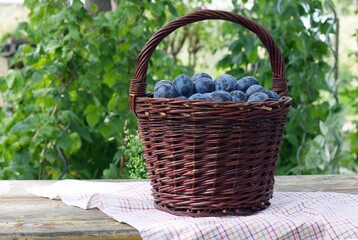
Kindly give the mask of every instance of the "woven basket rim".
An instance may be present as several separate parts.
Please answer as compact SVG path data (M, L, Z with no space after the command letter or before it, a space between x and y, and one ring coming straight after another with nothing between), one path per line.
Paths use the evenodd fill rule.
M291 103L294 100L290 97L288 96L284 96L277 100L271 99L267 99L260 101L247 102L233 101L223 101L201 100L193 100L189 99L173 98L165 98L143 97L137 97L136 101L145 101L150 102L177 103L189 103L193 105L201 105L214 106L212 105L221 106L230 106L251 107L255 107L259 105L266 105L275 106L275 105L279 106L283 104ZM163 105L164 108L167 105Z

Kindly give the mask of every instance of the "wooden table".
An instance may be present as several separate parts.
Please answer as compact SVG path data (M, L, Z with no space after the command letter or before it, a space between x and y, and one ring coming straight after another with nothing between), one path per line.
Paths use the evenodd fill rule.
M115 239L141 239L137 230L126 224L117 222L108 217L97 209L85 210L75 207L68 206L57 200L51 200L44 198L35 196L26 192L24 188L48 185L56 181L9 181L11 184L11 190L6 194L0 196L0 239L12 239L16 240L25 239ZM275 191L297 191L301 192L310 191L319 191L358 194L358 175L309 175L305 176L276 176ZM121 181L129 181L127 180L118 180Z

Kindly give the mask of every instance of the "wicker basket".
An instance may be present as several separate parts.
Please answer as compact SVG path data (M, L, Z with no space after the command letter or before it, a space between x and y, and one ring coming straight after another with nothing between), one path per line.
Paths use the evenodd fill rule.
M138 58L135 74L130 86L130 108L137 117L144 152L156 208L177 215L192 216L197 217L231 215L248 215L264 209L270 205L269 200L272 198L275 172L288 112L290 108L292 99L288 95L283 58L275 42L267 30L254 21L240 15L231 12L208 10L200 10L182 17L168 24L155 33L143 48ZM221 102L198 100L153 98L152 94L146 92L146 78L148 63L152 54L162 39L178 28L191 23L209 19L220 19L238 23L256 34L265 46L269 53L273 74L273 90L280 95L280 100L267 100L260 102Z

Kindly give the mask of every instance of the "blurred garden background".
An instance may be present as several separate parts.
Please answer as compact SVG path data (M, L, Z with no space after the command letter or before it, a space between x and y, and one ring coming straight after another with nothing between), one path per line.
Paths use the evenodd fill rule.
M147 40L163 25L190 12L202 9L217 9L235 12L255 20L269 30L278 45L284 57L289 88L293 103L287 124L277 170L278 175L297 174L358 174L358 0L274 0L228 0L224 1L184 0L101 0L40 0L10 1L0 0L0 159L0 179L119 178L146 178L146 172L135 117L129 110L128 92L130 81L134 73L137 57ZM272 74L268 54L256 36L239 25L223 21L204 21L187 26L173 33L161 43L151 59L147 78L148 90L152 91L156 81L164 79L172 81L175 76L183 73L190 76L201 71L207 72L214 77L227 73L239 78L249 75L254 75L266 89L271 89Z

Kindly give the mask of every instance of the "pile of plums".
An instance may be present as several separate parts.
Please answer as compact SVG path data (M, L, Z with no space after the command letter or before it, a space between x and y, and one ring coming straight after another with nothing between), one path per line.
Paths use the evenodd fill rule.
M154 95L155 98L181 98L195 100L227 101L239 101L244 102L261 101L268 98L278 100L279 96L274 92L270 90L265 90L259 83L257 79L251 76L247 76L239 80L229 74L225 74L218 77L213 81L209 74L202 72L196 74L191 78L184 74L179 75L174 79L173 83L166 80L161 80L155 84Z

